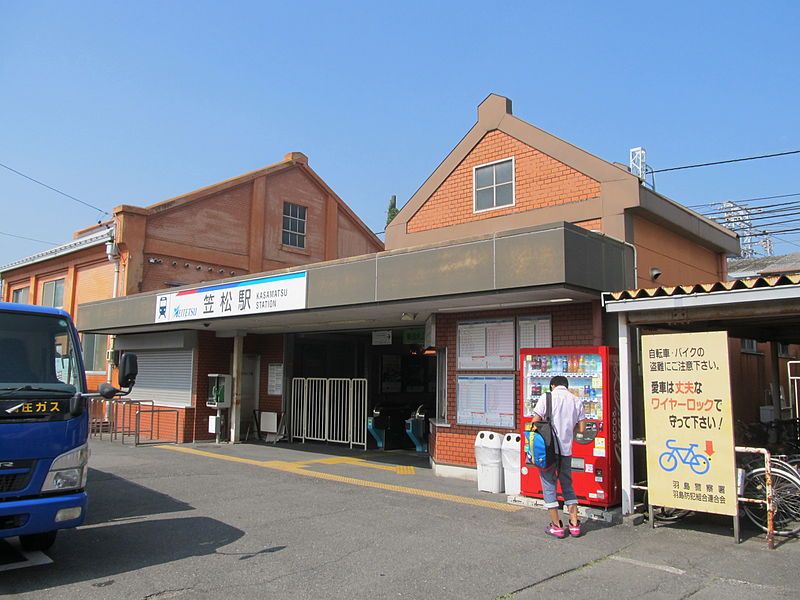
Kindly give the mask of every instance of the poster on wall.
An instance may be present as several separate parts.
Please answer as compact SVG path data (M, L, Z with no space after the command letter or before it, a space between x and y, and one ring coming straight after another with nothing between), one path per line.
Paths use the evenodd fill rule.
M642 355L647 453L648 494L654 505L734 516L738 511L727 332L646 335L642 336Z
M457 381L457 423L464 425L489 426L508 428L514 428L515 389L513 376L458 376Z
M513 318L503 320L467 322L458 324L458 355L457 368L463 370L513 370L515 366L515 335Z
M283 363L270 363L268 366L268 395L282 396L283 392Z

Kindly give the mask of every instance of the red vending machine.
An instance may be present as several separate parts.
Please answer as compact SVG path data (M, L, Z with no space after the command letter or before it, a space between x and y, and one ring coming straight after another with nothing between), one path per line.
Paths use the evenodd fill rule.
M601 346L591 347L530 348L520 350L520 427L524 442L522 450L521 495L542 498L542 493L538 468L531 463L530 444L533 410L539 398L549 391L549 380L558 374L568 378L570 391L583 401L587 421L584 434L575 434L572 449L572 477L575 491L580 503L604 508L618 505L621 500L620 482L619 421L619 367L617 349Z

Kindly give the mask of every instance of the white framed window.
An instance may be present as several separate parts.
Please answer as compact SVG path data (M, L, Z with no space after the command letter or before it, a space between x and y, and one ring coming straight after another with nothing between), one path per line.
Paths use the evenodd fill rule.
M473 167L474 213L515 205L515 158L511 157L490 163Z
M753 339L741 338L741 352L746 353L758 353L758 345L757 340Z
M27 304L29 300L29 287L23 287L12 290L12 296L11 301L14 303L18 303Z
M82 342L85 370L89 372L106 372L107 365L106 356L108 341L108 335L88 334L84 334Z
M45 282L42 289L42 298L41 305L58 308L63 308L64 292L64 279L62 278L56 280Z
M307 207L287 202L284 202L283 211L283 220L282 243L285 245L304 249L306 247L305 243L307 214Z

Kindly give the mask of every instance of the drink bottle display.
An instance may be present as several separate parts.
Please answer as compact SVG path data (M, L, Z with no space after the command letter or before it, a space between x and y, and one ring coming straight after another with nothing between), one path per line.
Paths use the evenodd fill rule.
M608 507L620 503L619 466L616 452L618 429L617 406L613 404L614 390L618 388L618 361L615 349L600 347L583 347L522 349L520 355L520 431L522 439L527 443L532 426L533 410L541 397L550 390L550 381L555 376L565 376L568 381L567 389L582 403L586 420L585 432L574 436L572 447L572 461L573 481L580 504ZM541 498L539 472L535 466L523 463L521 478L521 494ZM521 455L524 461L529 450L523 447Z

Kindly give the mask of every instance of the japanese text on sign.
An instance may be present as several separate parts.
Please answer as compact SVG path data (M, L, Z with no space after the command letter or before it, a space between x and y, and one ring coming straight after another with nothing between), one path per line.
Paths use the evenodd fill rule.
M731 515L736 514L737 505L732 413L728 360L727 334L723 332L650 335L642 336L642 354L647 455L648 493L653 504L675 508Z
M155 323L234 316L302 309L306 307L306 271L276 276L208 286L169 294L163 294L156 297Z

